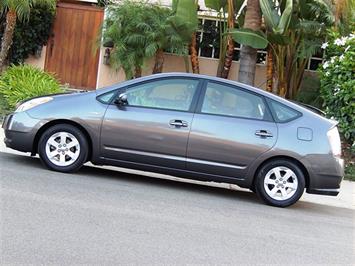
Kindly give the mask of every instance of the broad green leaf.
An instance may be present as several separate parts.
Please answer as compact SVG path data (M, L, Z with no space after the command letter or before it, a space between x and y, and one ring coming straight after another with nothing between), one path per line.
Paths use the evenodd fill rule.
M282 34L286 31L290 23L291 18L293 9L293 0L286 0L285 8L282 13L280 20L278 24L276 32Z
M206 7L214 10L218 12L224 7L226 7L227 3L227 0L206 0L205 1L204 0Z
M276 30L279 23L280 18L275 9L274 6L273 2L270 0L260 0L260 7L262 11L266 25L274 31L275 30Z
M176 16L182 19L186 22L196 26L196 28L198 23L197 10L197 3L196 5L195 1L189 0L179 0L177 4L177 7Z
M229 32L234 40L235 41L243 45L246 45L256 49L262 49L266 48L269 42L268 41L264 33L263 33L259 31L254 31L250 29L234 29Z

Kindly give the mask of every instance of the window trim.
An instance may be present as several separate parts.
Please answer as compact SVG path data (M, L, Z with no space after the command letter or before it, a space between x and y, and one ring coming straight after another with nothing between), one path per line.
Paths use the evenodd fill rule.
M216 116L232 118L243 119L258 121L275 122L272 115L271 116L271 111L266 101L264 96L256 92L249 90L243 88L238 86L221 82L222 81L209 80L205 79L207 80L204 80L202 89L200 95L195 114L200 114L212 116ZM257 96L261 98L265 106L265 114L263 119L260 119L249 117L236 116L220 114L208 113L202 112L202 108L206 93L208 83L212 83L222 85L226 87L228 87L234 90L237 90L252 94Z
M182 80L184 81L189 80L193 80L197 81L197 85L189 108L190 109L186 110L171 109L165 108L151 107L132 105L126 105L119 108L121 109L129 107L140 108L158 110L189 113L194 113L200 93L203 81L201 78L191 77L187 77L171 76L169 77L163 77L152 79L147 80L131 84L116 90L115 96L111 99L111 105L117 105L113 103L113 101L119 94L124 93L131 88L142 85L148 83L160 81L165 80Z
M290 122L295 120L303 116L303 113L291 107L276 100L271 99L267 97L266 100L266 102L270 111L270 113L275 123L282 124ZM279 119L277 119L277 116L273 107L272 106L272 101L273 101L297 113L298 114L294 117L284 121L279 121Z

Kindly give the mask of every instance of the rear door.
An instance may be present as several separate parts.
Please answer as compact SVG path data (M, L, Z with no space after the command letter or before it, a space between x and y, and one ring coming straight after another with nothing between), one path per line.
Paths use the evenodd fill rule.
M113 160L135 162L135 163L182 169L186 169L186 152L188 137L192 123L193 115L192 109L196 106L199 89L199 79L173 78L169 78L150 81L137 84L128 87L124 93L127 95L128 104L124 106L110 105L107 110L103 122L101 136L101 153L105 158Z
M199 101L199 106L192 123L187 152L187 170L210 174L243 179L250 164L259 156L273 147L277 139L277 126L273 121L267 107L263 97L255 93L233 86L208 81Z

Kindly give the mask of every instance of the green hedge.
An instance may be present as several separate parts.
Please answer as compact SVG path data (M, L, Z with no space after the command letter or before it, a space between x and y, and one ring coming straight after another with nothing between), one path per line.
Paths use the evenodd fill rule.
M348 36L341 36L336 32L331 32L328 37L328 41L322 46L325 51L326 60L319 69L321 85L321 97L323 98L325 110L328 116L339 121L339 128L345 140L351 145L354 143L355 135L355 77L355 35L351 34Z
M14 110L17 104L26 99L50 94L59 93L63 91L60 87L59 83L54 76L37 68L30 65L17 65L19 66L11 65L0 77L0 93L5 101L7 107L6 109Z

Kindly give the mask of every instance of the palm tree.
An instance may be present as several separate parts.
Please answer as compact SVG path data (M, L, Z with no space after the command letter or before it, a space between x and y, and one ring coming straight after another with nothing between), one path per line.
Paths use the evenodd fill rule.
M191 36L191 42L189 46L190 54L191 65L193 73L198 74L199 74L200 70L199 69L199 61L198 56L197 41L196 32L193 32Z
M2 14L6 13L6 23L2 40L1 39L0 62L0 70L2 70L4 66L6 58L7 58L8 52L11 47L13 40L13 36L16 24L17 18L21 21L26 21L29 17L32 7L36 5L50 6L55 7L56 1L54 0L0 0L0 11Z
M155 57L154 65L152 73L162 73L164 61L164 51L168 51L180 55L188 55L188 48L191 38L191 34L195 29L191 29L190 24L177 15L175 11L166 8L140 1L135 2L127 0L117 5L109 6L106 21L105 19L103 34L105 42L110 40L113 44L113 48L111 54L111 63L114 68L118 69L123 68L127 79L139 77L142 75L142 68L146 60Z
M254 85L255 74L257 57L257 49L247 45L242 45L240 53L240 64L238 80L240 82L251 85ZM245 18L243 28L248 29L255 31L259 31L261 27L261 13L260 9L259 0L248 0L247 3Z
M198 25L198 19L197 15L198 7L198 0L173 0L173 11L175 15L171 18L170 22L171 22L173 28L180 34L181 38L189 43L190 59L191 64L193 73L199 73L199 63L197 49L197 45L196 32Z
M117 70L121 68L124 70L126 78L127 79L141 76L143 63L146 58L144 46L146 41L143 33L144 31L144 27L138 28L137 24L146 22L145 9L143 3L136 2L124 1L118 6L109 6L107 13L107 18L104 23L103 36L105 42L113 42L113 47L110 58L111 65Z
M145 48L145 53L147 57L155 57L155 61L153 69L152 74L161 73L163 69L164 59L164 51L168 51L178 55L187 55L188 51L187 52L188 41L184 40L183 36L181 36L180 32L177 32L170 22L169 18L174 15L170 9L153 5L155 6L148 6L146 10L147 19L145 22L141 22L138 26L140 28L144 27L145 31L144 32L146 41Z

